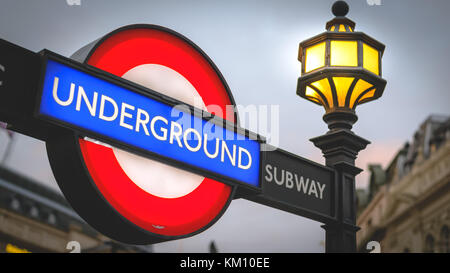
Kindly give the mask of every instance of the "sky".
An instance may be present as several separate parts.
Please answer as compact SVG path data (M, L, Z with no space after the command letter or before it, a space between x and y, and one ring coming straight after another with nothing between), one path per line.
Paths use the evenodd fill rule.
M297 59L299 42L325 31L325 23L333 18L330 10L333 0L233 1L210 0L158 1L80 0L80 5L68 5L66 0L1 0L0 5L0 38L34 51L46 48L68 57L83 46L124 25L140 23L156 24L173 29L196 43L215 63L228 83L238 105L279 105L279 141L273 144L298 155L323 163L321 152L307 139L324 134L328 130L322 119L324 109L295 95L297 79L300 75L300 64ZM357 188L367 187L368 174L367 165L373 163L387 165L401 146L410 139L421 123L431 114L450 115L449 69L450 55L448 48L450 37L448 29L450 4L449 0L381 0L381 5L369 5L371 0L348 0L350 10L347 17L356 22L356 30L364 32L387 46L383 56L383 76L388 83L381 99L357 107L358 121L352 129L355 133L371 141L370 145L359 154L356 164L365 171L357 177ZM207 252L209 241L214 240L220 252L323 252L324 231L320 227L320 223L244 200L235 200L217 223L203 233L190 238L154 245L155 252ZM25 136L17 135L13 138L11 153L2 163L54 189L58 188L49 166L44 143ZM2 157L9 142L5 132L0 131L0 152Z

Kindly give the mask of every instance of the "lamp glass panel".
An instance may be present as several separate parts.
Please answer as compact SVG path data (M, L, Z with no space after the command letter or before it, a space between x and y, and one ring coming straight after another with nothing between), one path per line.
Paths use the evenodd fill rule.
M352 83L354 79L353 77L333 77L333 81L336 89L337 99L338 97L338 106L340 107L344 107L346 99L350 86Z
M306 49L306 54L305 52L306 57L305 64L305 73L309 72L313 70L324 66L325 64L325 42L323 42L316 45L310 47Z
M311 84L311 85L318 89L325 97L327 101L330 108L332 108L334 104L333 103L333 98L331 88L329 82L327 78L325 78L312 83Z
M358 66L358 58L357 41L330 41L330 62L332 66Z
M379 75L379 52L374 48L364 43L363 46L363 67L368 70L378 75Z
M345 25L342 25L342 23L339 27L339 32L346 32Z
M308 86L306 88L305 94L308 98L325 106L322 98L315 90Z
M359 79L355 86L351 95L349 107L352 108L353 108L354 105L357 98L365 91L372 87L373 87L373 85L361 79Z
M368 99L373 97L375 93L376 89L372 89L372 90L368 92L364 95L362 96L358 102L358 104L361 103L363 103L365 99Z
M335 31L335 26L332 26L330 30L331 31Z

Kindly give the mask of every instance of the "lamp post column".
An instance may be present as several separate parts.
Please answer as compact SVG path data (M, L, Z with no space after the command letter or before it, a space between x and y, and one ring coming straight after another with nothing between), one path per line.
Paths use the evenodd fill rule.
M317 137L311 139L315 146L321 149L326 160L326 165L336 170L336 191L334 194L334 211L337 221L334 223L328 223L322 226L326 232L326 253L347 253L356 252L356 232L360 229L356 225L356 201L355 178L362 170L355 166L355 160L359 151L363 150L370 142L356 135L351 131L352 125L357 120L357 116L353 113L347 111L343 112L338 112L326 113L323 118L330 130L324 135Z
M356 225L356 201L355 176L363 170L355 167L355 160L359 152L364 149L370 142L354 134L351 130L353 125L358 119L355 113L356 106L377 99L382 96L387 82L381 76L381 59L385 46L369 36L361 32L355 32L355 23L346 17L350 6L344 1L336 1L332 7L332 12L336 17L327 22L325 32L300 43L298 60L302 63L302 73L297 85L297 95L312 102L324 107L327 113L322 117L328 125L329 131L324 135L311 139L315 146L321 149L326 160L326 165L335 169L336 174L334 195L334 219L323 226L326 231L326 252L356 252L356 232L360 229Z

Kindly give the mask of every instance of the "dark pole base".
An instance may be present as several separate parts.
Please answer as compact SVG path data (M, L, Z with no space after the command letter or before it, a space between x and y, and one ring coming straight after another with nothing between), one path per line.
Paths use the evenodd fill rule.
M356 233L359 229L358 227L350 225L325 225L321 226L326 232L326 253L354 253L357 251L356 244Z
M351 253L356 252L356 232L360 229L356 225L356 199L355 178L362 170L354 166L358 152L364 149L370 142L356 135L351 131L352 125L356 122L357 118L353 111L334 111L324 115L324 119L328 124L330 131L324 135L311 139L315 146L321 149L326 160L326 165L335 169L336 173L336 182L335 207L336 223L328 223L322 226L326 232L326 253Z

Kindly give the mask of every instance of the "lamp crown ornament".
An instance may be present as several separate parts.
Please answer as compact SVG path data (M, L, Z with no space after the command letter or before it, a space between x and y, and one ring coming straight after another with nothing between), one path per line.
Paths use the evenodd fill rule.
M332 9L332 13L336 16L346 16L349 10L349 8L348 4L344 1L337 1L333 4Z
M353 32L353 31L355 27L355 22L354 22L346 17L344 17L348 14L349 8L348 4L344 1L337 1L333 4L332 8L332 12L336 17L331 20L327 22L326 27L327 31L338 32Z
M325 108L326 113L323 118L330 130L346 129L350 130L357 119L355 112L356 106L380 98L387 82L382 78L381 61L385 46L371 37L361 32L354 32L356 23L346 17L350 6L344 1L336 1L332 7L332 12L336 17L326 23L326 31L300 43L298 59L302 64L301 76L298 80L297 94L302 97Z

